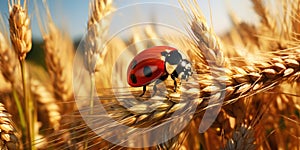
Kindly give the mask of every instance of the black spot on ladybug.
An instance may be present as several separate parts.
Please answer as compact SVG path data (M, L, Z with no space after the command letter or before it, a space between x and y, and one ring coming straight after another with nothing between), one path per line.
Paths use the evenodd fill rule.
M151 77L152 75L152 71L150 67L149 66L145 66L143 70L144 76L147 77Z
M134 59L132 63L131 69L134 69L136 67L137 63L136 59L135 61Z
M133 73L132 75L131 73L130 78L132 82L133 83L137 83L137 79L135 75Z

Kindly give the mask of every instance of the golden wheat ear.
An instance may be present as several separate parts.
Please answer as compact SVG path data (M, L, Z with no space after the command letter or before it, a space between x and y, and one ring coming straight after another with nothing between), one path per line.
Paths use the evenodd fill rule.
M69 100L73 98L72 85L72 81L70 77L72 76L72 65L74 54L74 49L73 42L71 38L68 34L63 32L57 27L52 19L50 11L47 4L45 0L44 2L45 10L47 15L45 21L44 19L43 23L40 15L37 16L39 23L39 25L45 45L44 47L45 57L46 66L50 77L50 80L54 88L54 94L57 102L64 102ZM36 10L39 11L37 7L36 6Z
M30 19L27 12L28 8L27 7L27 2L28 1L24 0L22 7L20 0L16 3L12 0L9 3L9 18L10 32L10 36L12 43L13 46L20 60L24 60L26 56L27 53L31 50L32 44L32 34L30 26Z
M253 129L250 127L245 126L247 125L242 125L239 127L235 129L237 130L234 131L231 139L229 139L224 148L224 150L242 149L252 150L256 149L256 147L254 143L255 140L254 133Z
M16 135L16 131L11 120L11 116L6 110L3 104L1 102L0 104L0 132L1 136L0 141L0 148L3 149L19 149L19 143L18 139Z
M16 80L16 76L17 60L16 56L15 56L13 51L11 48L9 43L2 33L0 31L0 70L3 75L7 81L8 81L12 84L14 84Z
M110 18L106 16L113 11L112 0L92 0L90 3L90 10L88 24L88 31L87 36L85 41L87 46L85 52L85 66L87 70L91 73L97 71L97 65L102 64L103 64L107 51L107 49L104 49L104 46L109 27ZM101 58L99 59L94 60L96 59L95 58Z

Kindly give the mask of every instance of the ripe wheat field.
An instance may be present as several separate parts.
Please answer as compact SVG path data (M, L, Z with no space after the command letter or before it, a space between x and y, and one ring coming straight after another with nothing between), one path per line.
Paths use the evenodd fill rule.
M185 23L188 36L177 34L162 37L154 25L150 25L137 32L132 31L132 35L127 39L117 38L107 39L111 18L106 16L116 11L113 0L89 0L89 18L86 23L87 33L79 45L72 40L69 33L57 26L52 17L45 0L43 8L35 7L35 14L28 14L28 5L35 1L17 0L8 0L9 12L1 12L0 24L0 149L7 149L183 149L224 149L228 150L235 149L300 149L300 6L300 0L277 0L274 6L268 5L268 0L251 0L255 13L259 16L260 22L254 25L241 21L234 12L229 13L233 26L226 34L217 35L209 24L210 18L205 18L197 2L193 0L179 0L178 2L185 13L186 18L179 18ZM153 46L170 44L181 50L188 57L193 69L193 74L189 80L180 82L177 92L172 92L173 82L168 80L159 87L159 92L150 99L152 83L143 97L137 96L142 92L142 88L135 88L125 85L127 63L140 51ZM33 46L31 23L32 17L37 17L39 28L42 35L42 55L37 58L37 63L28 59ZM276 7L277 13L271 13L271 7ZM39 15L38 11L44 11L46 15ZM130 128L119 128L119 124ZM132 51L125 51L129 47Z

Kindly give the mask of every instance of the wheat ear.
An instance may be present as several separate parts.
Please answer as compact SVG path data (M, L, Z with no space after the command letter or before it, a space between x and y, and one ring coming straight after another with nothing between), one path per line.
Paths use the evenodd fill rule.
M197 2L192 0L187 0L187 4L186 5L183 1L179 1L181 5L181 6L186 13L189 18L189 22L191 30L192 31L189 30L191 38L194 41L198 48L199 52L201 52L203 56L205 56L206 61L212 66L216 66L221 67L225 65L225 60L223 56L222 47L221 41L219 39L216 35L213 30L213 28L208 27L206 20L204 16L201 11Z
M256 12L261 18L261 23L269 28L275 29L275 25L276 26L274 21L271 17L270 12L268 12L268 11L261 0L252 0L253 6L255 7L253 7Z
M93 113L94 100L93 100L95 93L94 94L95 82L95 73L97 69L97 67L96 69L97 64L103 64L107 51L107 50L108 49L104 48L106 40L107 33L108 33L109 22L107 19L103 18L112 11L112 0L94 0L90 2L90 14L88 24L88 32L86 36L84 56L84 64L89 73L91 82L90 105L91 108L90 113Z
M61 118L60 110L59 106L58 106L55 98L51 92L39 81L34 79L32 79L31 82L31 89L33 96L37 99L37 103L39 104L38 112L41 119L41 121L46 128L53 128L54 130L58 130L60 126L60 122Z
M86 39L86 43L85 56L85 65L88 71L91 72L95 72L96 67L95 69L97 63L102 64L107 51L104 47L105 41L105 37L107 36L109 24L109 19L105 18L113 9L112 4L112 0L92 0L90 3L90 14L88 22L88 31Z
M72 62L74 54L74 49L72 39L68 35L57 28L53 21L48 7L47 6L46 1L44 1L45 8L47 15L47 21L46 19L47 24L44 30L43 26L42 28L42 24L40 21L39 23L42 33L45 45L44 49L45 55L45 60L48 72L53 86L56 99L61 102L70 100L72 97L72 82L70 77L71 75Z
M0 69L2 73L6 80L10 82L12 84L14 84L16 76L17 61L16 61L17 59L14 54L12 49L11 49L7 40L1 32L0 33Z
M12 43L13 46L20 60L24 60L25 58L27 53L31 50L32 44L32 34L30 26L30 19L27 12L27 2L28 1L24 0L24 4L22 7L20 0L16 3L15 4L13 0L11 0L11 4L9 4L9 11L10 13L9 18L10 32L10 36Z
M11 116L6 110L3 104L1 102L0 105L0 132L1 136L0 141L0 148L3 149L19 149L20 147L18 139L16 135L16 131L14 127L13 128L13 123L11 120Z
M254 143L255 139L254 135L254 131L253 131L252 127L247 127L247 126L243 124L234 131L231 139L229 139L224 148L224 150L228 150L243 149L252 150L256 149L256 147Z
M32 34L30 26L30 19L27 12L28 11L27 2L26 0L23 1L23 7L21 4L21 0L19 0L16 2L12 0L9 0L9 16L10 38L15 51L19 59L20 63L22 77L23 91L24 96L25 108L27 123L26 128L27 126L27 131L26 138L24 137L22 138L28 140L29 147L35 150L35 146L31 144L35 140L34 136L35 122L37 119L36 113L34 109L34 104L35 105L34 101L31 99L30 90L29 84L27 83L28 79L28 74L26 69L26 65L25 58L27 53L31 50L32 44Z

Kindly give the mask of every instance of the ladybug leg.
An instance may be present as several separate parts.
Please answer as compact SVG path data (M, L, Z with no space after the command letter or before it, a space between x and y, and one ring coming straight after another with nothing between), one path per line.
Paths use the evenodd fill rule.
M171 78L173 79L174 83L174 92L178 91L177 90L177 83L176 78L172 73Z
M141 97L145 94L146 90L146 86L147 85L143 86L143 93L138 97Z
M153 92L152 97L156 94L157 90L157 89L156 85L166 80L168 76L168 74L167 74L163 76L162 76L157 80L156 81L154 84L153 88Z

